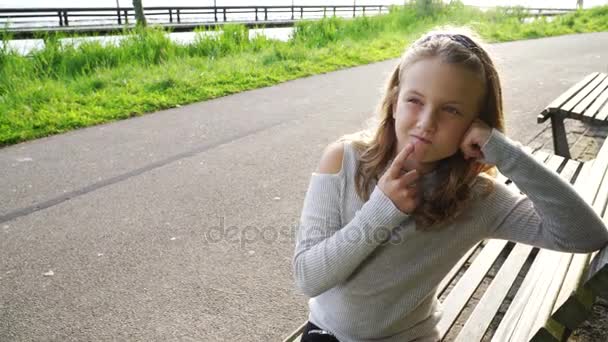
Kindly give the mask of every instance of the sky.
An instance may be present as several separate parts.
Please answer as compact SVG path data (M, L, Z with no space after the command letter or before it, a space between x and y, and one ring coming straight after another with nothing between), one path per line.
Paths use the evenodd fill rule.
M0 0L0 8L45 7L116 7L116 1L122 6L131 6L132 0L52 0L51 5L49 0ZM555 8L574 8L576 5L576 0L530 0L526 1L520 0L463 0L465 4L480 6L493 6L520 5L528 7ZM213 0L142 0L145 6L165 6L169 4L176 6L209 6L213 5ZM240 0L216 0L218 6L224 5L228 6L241 5L290 5L292 0L256 0L256 2ZM343 5L352 4L354 0L293 0L295 5L307 5L332 4ZM402 3L402 1L388 0L355 0L357 4L395 4ZM584 7L588 7L608 4L608 0L584 0Z

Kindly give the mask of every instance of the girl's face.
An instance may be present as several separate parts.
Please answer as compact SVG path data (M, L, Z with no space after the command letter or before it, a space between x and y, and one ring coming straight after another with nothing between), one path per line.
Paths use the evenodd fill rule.
M402 76L400 84L400 88L393 114L398 145L396 153L398 153L409 143L415 143L415 151L408 160L409 164L406 169L415 169L423 173L430 171L436 166L436 162L452 155L458 151L463 137L472 122L478 115L484 90L482 81L472 72L458 65L446 64L438 58L426 58L412 64Z

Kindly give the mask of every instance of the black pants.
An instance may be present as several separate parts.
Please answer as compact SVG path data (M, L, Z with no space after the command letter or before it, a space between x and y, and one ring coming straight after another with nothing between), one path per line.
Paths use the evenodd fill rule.
M314 324L308 321L304 328L302 335L301 342L339 342L337 338L332 334L320 328Z

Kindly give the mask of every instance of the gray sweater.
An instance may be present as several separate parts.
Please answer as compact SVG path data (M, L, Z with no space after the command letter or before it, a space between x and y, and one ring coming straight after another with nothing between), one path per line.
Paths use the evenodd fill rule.
M358 163L357 152L349 142L344 142L344 152L341 171L335 174L312 173L299 224L293 262L295 282L300 290L309 297L309 320L320 327L335 334L340 341L438 341L436 325L441 317L441 305L436 298L437 286L458 260L476 243L487 238L510 240L557 251L585 253L601 249L608 241L608 232L603 222L593 210L574 190L572 186L524 151L521 145L494 129L488 141L482 148L486 161L497 166L501 173L512 180L526 196L494 179L494 191L483 199L475 197L462 215L452 224L438 231L426 232L416 231L414 219L399 210L375 183L369 201L363 202L355 191L354 174ZM430 185L438 172L433 172L425 176Z

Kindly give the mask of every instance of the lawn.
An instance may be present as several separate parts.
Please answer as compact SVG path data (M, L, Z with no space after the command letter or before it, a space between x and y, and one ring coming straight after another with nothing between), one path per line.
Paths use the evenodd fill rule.
M415 2L411 5L394 7L385 15L352 19L328 18L318 21L298 21L289 42L270 40L260 35L250 40L246 26L227 25L215 35L208 35L199 30L193 43L185 45L172 42L162 29L151 27L130 31L128 38L115 45L92 41L79 44L62 44L58 35L45 35L45 48L23 57L5 46L0 49L0 147L24 141L106 122L123 119L184 104L206 100L250 89L268 86L301 77L398 57L410 42L428 29L445 24L467 26L475 31L489 43L576 33L608 30L608 6L578 11L556 17L553 21L542 18L526 22L522 8L499 8L484 12L457 2L446 5L421 6ZM4 33L3 40L11 37Z

